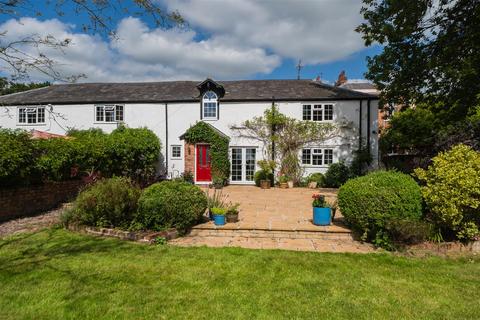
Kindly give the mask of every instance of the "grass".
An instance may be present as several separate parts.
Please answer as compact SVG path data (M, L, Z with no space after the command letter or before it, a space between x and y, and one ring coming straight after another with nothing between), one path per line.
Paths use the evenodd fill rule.
M165 246L149 246L112 239L104 239L72 233L61 229L49 229L37 233L25 234L0 240L0 319L172 319L176 318L195 319L290 319L294 318L363 319L480 319L480 258L451 259L435 258L424 259L399 257L388 254L329 254L251 250L236 248L181 248Z

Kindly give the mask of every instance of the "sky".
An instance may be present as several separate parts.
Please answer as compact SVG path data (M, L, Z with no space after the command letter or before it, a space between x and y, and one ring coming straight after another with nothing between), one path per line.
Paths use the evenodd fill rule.
M348 79L362 79L366 70L366 57L381 53L381 47L377 46L366 48L360 35L353 30L363 21L360 14L361 0L262 0L159 0L158 4L167 11L177 10L188 23L188 28L157 28L148 17L133 15L129 13L112 13L112 27L118 36L113 40L106 35L83 31L82 26L88 20L84 14L76 14L72 8L65 6L65 15L59 16L43 1L31 0L34 6L42 11L41 17L32 13L36 10L20 10L16 16L0 16L0 32L7 32L0 38L3 44L33 35L52 36L58 39L70 38L71 44L62 51L46 47L33 48L29 47L22 48L32 55L45 54L57 62L56 67L64 75L86 75L80 82L113 82L191 80L201 80L207 77L219 80L242 79L291 79L297 77L296 64L302 59L301 79L312 79L320 76L323 81L333 83L341 71L345 69ZM31 71L31 79L36 81L52 79ZM2 68L2 75L8 75L8 71Z

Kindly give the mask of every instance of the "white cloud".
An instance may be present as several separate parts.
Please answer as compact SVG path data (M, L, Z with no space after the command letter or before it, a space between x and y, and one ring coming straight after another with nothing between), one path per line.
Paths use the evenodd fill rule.
M59 39L69 38L73 43L62 53L47 47L25 48L32 55L43 53L57 62L60 70L65 74L86 74L88 78L81 81L155 81L182 79L203 79L208 76L219 79L231 79L248 78L258 73L269 74L286 58L301 59L307 64L326 63L341 59L363 48L361 36L352 30L361 22L361 0L305 0L301 1L207 0L202 1L184 0L163 0L169 10L179 10L192 27L188 30L168 29L149 29L140 19L129 17L120 21L117 30L118 40L108 40L75 31L75 27L55 19L42 21L34 18L11 19L0 25L0 32L7 31L0 39L3 43L34 34L43 36L51 35ZM33 73L33 79L46 79L43 76Z
M363 48L363 42L359 34L353 30L361 23L362 17L359 12L361 7L361 0L312 0L286 1L224 0L220 1L208 0L203 1L185 0L166 0L169 10L178 10L194 28L200 28L210 33L219 41L224 43L263 48L283 57L297 59L302 58L304 62L311 64L330 62L341 59Z
M0 31L7 30L7 34L0 39L5 43L36 34L44 37L48 35L53 36L58 40L71 39L71 44L62 51L43 46L36 48L27 46L22 49L32 55L44 54L55 61L59 70L66 75L86 74L87 78L81 81L157 81L181 79L203 79L208 76L221 79L246 77L256 73L269 73L280 64L280 58L272 54L268 54L261 48L245 48L230 44L222 43L214 39L195 41L195 31L148 29L138 18L126 18L120 22L117 31L118 39L107 42L98 37L72 32L72 27L55 19L42 21L32 18L23 18L19 20L9 20L0 26ZM44 79L44 76L33 71L32 79Z

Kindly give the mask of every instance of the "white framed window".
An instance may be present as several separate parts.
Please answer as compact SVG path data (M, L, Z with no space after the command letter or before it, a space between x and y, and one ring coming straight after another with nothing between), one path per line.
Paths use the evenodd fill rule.
M124 121L124 106L122 105L96 105L95 108L95 121L98 122L117 122Z
M333 163L333 149L323 148L303 148L302 151L302 165L319 166L327 166Z
M182 154L181 149L181 145L172 145L171 148L171 158L174 159L181 159Z
M328 103L330 104L304 104L302 111L302 120L319 121L333 121L334 111L334 104Z
M208 120L217 120L218 110L218 98L216 94L212 91L207 91L203 96L202 103L203 107L202 108L202 118Z
M36 106L32 107L28 106L30 107L18 107L17 111L18 113L18 123L21 124L45 124L45 106Z

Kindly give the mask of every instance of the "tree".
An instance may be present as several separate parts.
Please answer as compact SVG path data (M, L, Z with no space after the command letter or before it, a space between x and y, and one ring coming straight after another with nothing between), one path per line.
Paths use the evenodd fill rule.
M338 127L332 124L325 124L312 121L303 121L288 117L278 111L278 107L273 104L270 109L265 110L264 115L260 117L255 117L242 123L240 127L236 126L230 127L237 133L239 137L260 141L263 145L264 152L267 158L279 161L280 165L280 173L288 176L296 182L298 182L302 175L299 158L301 148L307 145L317 143L321 143L328 139L338 135Z
M36 83L31 82L29 83L19 83L11 81L4 77L0 77L0 95L4 95L14 93L25 91L33 89L45 87L51 85L51 83L47 81L46 82Z
M115 15L131 14L137 16L141 15L146 17L157 26L166 27L183 25L184 21L178 12L167 12L152 0L111 1L107 0L58 0L44 1L39 5L36 0L11 0L7 1L0 1L0 16L18 18L24 13L35 17L42 16L50 9L58 18L65 15L67 11L72 11L78 16L86 18L82 26L84 32L116 38L114 28L116 22ZM9 42L4 41L8 30L0 30L0 60L4 66L4 71L10 73L12 80L25 79L33 71L46 75L54 80L74 81L86 75L64 75L57 70L55 61L42 53L40 49L37 55L28 54L24 47L49 47L60 51L71 44L71 39L57 39L51 35L43 36L35 34Z
M476 0L420 0L416 1L404 0L363 0L364 5L361 10L366 21L356 29L363 35L366 46L378 43L384 46L383 53L368 59L368 70L366 77L374 82L382 91L382 103L390 102L406 104L428 103L433 111L445 123L451 123L463 119L473 112L472 108L478 104L477 94L480 93L480 15L480 2Z

